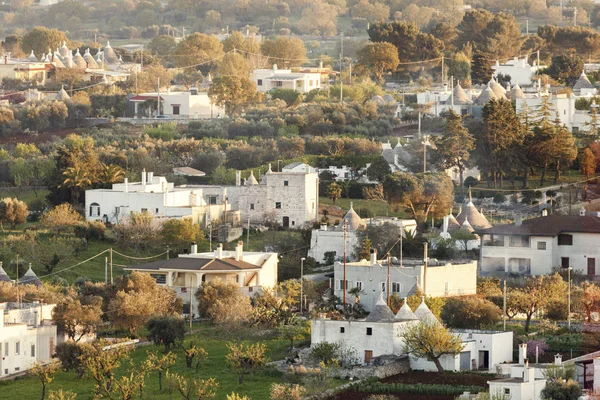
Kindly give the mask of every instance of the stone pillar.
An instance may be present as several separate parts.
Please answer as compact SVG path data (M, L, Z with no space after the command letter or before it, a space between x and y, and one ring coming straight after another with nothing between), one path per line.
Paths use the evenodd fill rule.
M166 275L166 285L169 287L173 286L172 285L172 272L168 271Z
M244 285L244 273L238 273L237 275L238 281L238 285L241 287L245 286Z
M197 282L196 283L196 287L200 287L202 284L202 279L204 275L204 273L196 273L196 278Z

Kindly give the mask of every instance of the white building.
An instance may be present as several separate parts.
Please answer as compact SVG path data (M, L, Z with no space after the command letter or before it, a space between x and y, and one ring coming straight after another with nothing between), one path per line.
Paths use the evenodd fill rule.
M328 171L333 175L336 182L343 182L349 180L353 180L355 177L355 173L353 169L345 165L340 167L338 166L330 166L326 168L317 168L316 170L318 174Z
M226 189L215 187L199 188L185 187L175 187L173 183L167 182L166 177L154 176L153 172L147 172L143 170L140 182L126 182L113 184L111 189L96 189L86 190L86 196L85 215L87 220L101 220L105 222L118 223L122 218L126 218L133 212L147 212L158 218L191 218L196 223L205 225L214 219L224 220L223 212L227 211L227 220L239 220L239 214L232 210L232 206L226 202Z
M388 288L388 268L390 274L390 280L389 285L391 293L405 298L421 291L429 296L442 297L476 294L477 265L475 261L457 264L448 263L430 259L427 268L421 260L402 260L402 266L398 260L392 259L389 268L387 260L377 261L377 253L373 249L369 261L363 260L356 262L346 263L346 270L347 290L357 287L361 288L363 293L360 297L360 302L366 311L372 311L381 292L387 293ZM343 288L344 264L337 261L334 265L334 277L335 281L334 294L343 299ZM346 301L350 302L352 296L346 294Z
M302 93L306 93L316 89L321 89L321 72L294 72L289 69L278 69L275 63L272 69L256 69L251 72L250 79L256 84L258 92L267 92L276 89L291 89Z
M3 314L0 318L0 377L7 376L27 370L36 362L48 362L54 353L54 347L57 343L57 326L52 324L51 312L55 305L45 305L35 302L30 304L8 303L0 303L0 309Z
M368 317L364 320L334 320L322 318L312 320L311 339L311 346L322 342L337 343L342 343L357 353L361 361L368 364L375 357L387 355L394 355L399 356L404 354L404 342L401 336L402 331L408 326L416 324L422 321L438 321L424 302L413 312L405 301L396 315L391 312L380 293L377 303ZM493 370L499 363L512 362L512 350L513 332L484 331L476 330L452 331L461 338L463 343L463 350L455 356L445 355L440 358L440 362L446 371ZM415 358L411 356L409 360L411 370L437 371L434 362L425 359Z
M526 220L512 224L500 225L491 228L479 230L478 233L481 237L480 265L482 274L499 273L519 273L527 275L535 275L550 274L553 267L572 268L577 271L592 278L600 272L595 265L600 258L600 218L595 216L572 216L550 215Z
M276 253L251 252L243 251L243 242L239 241L234 251L224 251L221 243L214 252L197 253L197 244L191 244L190 254L181 254L176 258L123 268L127 270L148 273L155 279L158 284L173 288L183 300L185 304L189 304L190 298L203 283L219 279L224 282L235 283L243 293L249 296L260 291L264 288L273 288L277 285L278 257Z
M160 114L176 119L178 118L185 119L204 119L221 118L225 116L225 109L212 103L207 92L201 92L196 88L192 88L188 91L173 91L167 90L164 92L142 93L130 98L129 101L133 102L135 107L134 116L140 118L143 116L148 117L156 116L156 103L151 107L143 107L142 104L150 100L158 101L160 98Z
M473 110L474 100L481 91L473 89L465 90L458 81L456 87L450 88L445 83L442 89L427 90L421 93L417 93L417 104L422 105L427 107L427 113L431 114L437 117L445 114L451 111L463 116L471 114ZM397 107L400 111L401 104Z
M539 70L547 67L545 66L539 66L535 61L532 66L528 60L527 55L523 58L516 57L502 64L498 60L492 67L495 77L500 74L510 76L512 85L519 84L522 86L531 86L533 83L534 79L533 79Z

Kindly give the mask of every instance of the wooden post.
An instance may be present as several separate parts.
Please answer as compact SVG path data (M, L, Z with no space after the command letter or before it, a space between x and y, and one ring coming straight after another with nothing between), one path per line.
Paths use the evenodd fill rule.
M191 286L190 289L190 301L189 318L189 322L190 334L192 330L192 324L193 306L193 291Z
M110 278L111 286L113 283L113 250L111 246L110 251L109 257L110 269Z
M388 262L387 277L387 301L388 307L390 304L390 288L391 284L390 279L391 259L390 253L388 253L387 262Z
M346 220L344 220L343 225L343 239L344 243L343 266L343 280L342 284L343 288L343 308L345 312L346 306L346 293L347 289L346 280L346 263L346 239L347 233Z
M428 242L424 242L424 265L423 284L423 295L426 296L426 288L427 278L428 258Z

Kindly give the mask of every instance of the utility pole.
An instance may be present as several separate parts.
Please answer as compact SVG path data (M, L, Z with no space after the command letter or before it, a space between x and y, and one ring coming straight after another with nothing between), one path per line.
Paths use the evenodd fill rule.
M250 228L250 215L248 215L247 230L247 234L246 247L249 248L249 244Z
M343 240L344 244L343 265L343 284L342 282L343 288L343 308L345 312L346 306L346 293L347 289L346 280L346 269L347 265L346 260L346 250L347 245L346 241L347 235L347 230L346 221L344 218L343 227Z
M390 301L390 289L391 281L390 283L391 276L390 278L391 261L391 257L389 252L388 251L387 258L387 264L388 262L387 269L387 303L389 307Z
M568 322L568 326L570 329L571 325L571 314L570 316L571 308L571 271L572 267L569 267L568 270L568 316L567 314Z
M189 319L189 323L190 333L192 330L192 325L193 307L193 291L191 286L189 290L190 294L190 300Z
M400 267L403 267L403 236L404 232L403 225L403 220L400 220Z
M507 289L506 280L504 280L503 283L503 330L506 331L506 317L507 299Z
M445 75L444 66L445 57L442 55L441 60L441 80L442 86L445 82L445 78L444 80Z
M21 304L19 288L19 256L17 253L16 258L16 281L17 297L17 301L19 305L19 308L21 308Z
M107 286L108 282L108 257L105 257L105 286Z
M305 260L304 256L300 259L301 263L301 277L300 281L301 285L300 290L300 312L302 315L303 309L302 305L303 291L303 264Z
M341 36L341 43L340 62L340 103L343 103L343 79L342 75L343 71L343 48L344 34L342 31Z
M111 246L109 255L110 273L110 278L111 286L113 283L113 250Z
M424 243L424 264L423 283L423 295L426 296L426 288L427 278L428 258L428 243L426 240Z
M574 7L573 16L573 25L576 26L577 26L577 17L578 11L576 7Z
M160 114L160 77L158 77L157 80L157 114L155 115L159 116Z
M527 18L526 23L526 34L528 37L529 33L529 21Z

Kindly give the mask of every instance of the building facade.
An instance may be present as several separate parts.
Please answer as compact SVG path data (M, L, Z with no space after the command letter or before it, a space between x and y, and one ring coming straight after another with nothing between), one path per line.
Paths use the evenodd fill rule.
M160 98L160 114L176 119L204 119L221 118L225 116L225 109L212 103L207 92L201 92L196 88L192 88L188 91L172 91L168 90L160 93L142 93L130 98L129 101L134 104L134 117L138 118L147 117L152 117L156 115L156 104L152 107L145 107L142 105L150 100L156 101Z
M600 272L600 249L600 217L588 215L584 216L568 216L550 215L522 221L513 224L501 225L477 231L481 238L480 266L482 274L507 273L518 273L526 275L539 275L551 273L553 267L571 268L592 278Z
M301 93L306 93L316 89L321 89L321 72L294 72L289 69L278 69L277 65L273 65L273 69L257 69L252 71L250 77L255 83L259 92L267 92L276 89L289 89L297 91Z

